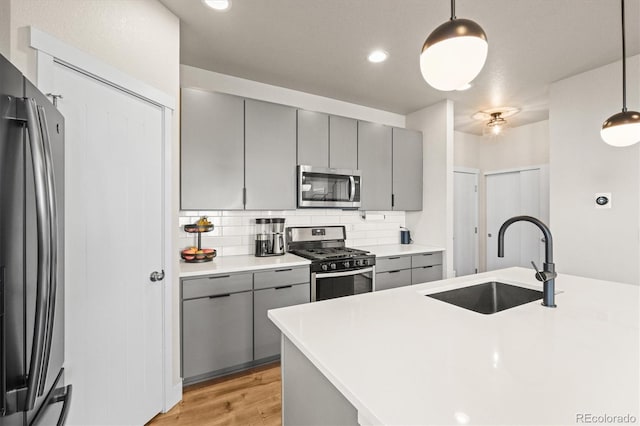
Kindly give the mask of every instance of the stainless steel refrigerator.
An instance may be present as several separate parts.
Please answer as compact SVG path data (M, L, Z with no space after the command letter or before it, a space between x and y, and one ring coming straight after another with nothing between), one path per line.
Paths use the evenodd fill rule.
M64 119L55 106L6 59L0 55L0 358L0 426L60 425L64 423L70 407L72 386L64 382Z

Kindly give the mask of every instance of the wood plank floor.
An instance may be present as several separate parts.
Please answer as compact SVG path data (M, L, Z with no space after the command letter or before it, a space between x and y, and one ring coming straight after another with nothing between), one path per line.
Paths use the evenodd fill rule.
M277 362L222 378L190 386L184 389L182 401L167 413L158 415L147 424L147 426L157 426L174 425L183 426L236 425L258 425L281 426L281 375L280 364Z

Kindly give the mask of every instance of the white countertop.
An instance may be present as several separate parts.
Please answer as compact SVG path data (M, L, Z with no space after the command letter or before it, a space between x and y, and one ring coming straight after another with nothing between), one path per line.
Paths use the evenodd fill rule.
M444 248L431 246L412 244L390 244L386 245L380 245L360 246L355 248L368 251L379 257L384 257L400 255L406 255L422 253L426 253L441 252L445 250Z
M187 263L183 261L180 262L180 277L188 277L213 274L220 274L265 269L287 267L302 266L310 264L309 260L300 257L292 254L287 253L282 256L258 257L251 255L223 256L214 258L212 262L196 263ZM368 251L380 257L384 257L398 255L405 255L421 253L439 252L444 250L443 248L411 244L406 245L398 244L393 244L389 245L377 245L357 247L357 248Z
M310 264L310 261L292 254L287 253L281 256L257 257L251 255L223 256L214 258L212 262L196 263L187 263L183 261L180 262L180 277L188 277L213 274L229 273L256 270L276 268L302 266Z
M556 280L556 308L545 308L537 301L490 315L484 315L429 298L425 294L493 280L541 289L531 270L520 268L509 269L268 311L268 316L350 402L357 409L360 423L373 425L488 424L576 424L576 414L606 415L632 415L640 419L639 364L639 290L637 286L596 280L561 274Z

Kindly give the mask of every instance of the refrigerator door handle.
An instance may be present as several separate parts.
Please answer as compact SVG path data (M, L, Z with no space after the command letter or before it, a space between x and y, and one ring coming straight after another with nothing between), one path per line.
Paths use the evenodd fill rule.
M27 411L33 409L42 373L47 323L47 312L49 305L49 299L51 264L51 223L49 206L50 206L43 146L36 103L34 99L25 99L27 122L27 127L33 165L35 194L38 254L36 300L34 328L32 348L23 410Z
M37 109L42 140L47 187L49 219L50 241L49 240L50 250L49 295L47 307L44 353L37 395L40 396L44 393L52 344L55 313L55 307L57 287L57 283L58 259L57 255L58 235L56 203L54 170L52 154L51 143L49 136L49 130L44 107L38 105Z
M29 423L29 426L37 426L41 424L51 406L62 402L63 404L60 413L56 422L56 426L64 426L67 418L71 403L73 386L71 384L64 387L57 387L57 386L64 374L64 369L61 369L56 378L51 389L45 398L38 410ZM47 418L47 425L53 424L52 419Z

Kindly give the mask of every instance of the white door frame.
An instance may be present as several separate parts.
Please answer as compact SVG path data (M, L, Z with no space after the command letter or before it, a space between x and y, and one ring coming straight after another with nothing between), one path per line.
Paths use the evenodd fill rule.
M476 273L479 272L479 256L480 252L479 237L480 228L479 221L479 198L480 194L479 189L479 185L480 169L463 167L454 167L454 173L462 173L471 174L475 176L476 196L474 200L475 202L475 217L476 231L474 239L475 249L475 267Z
M173 384L173 335L172 331L173 311L173 264L175 260L172 254L172 162L172 120L176 105L175 98L122 72L106 63L33 27L29 27L30 47L36 50L36 86L45 93L50 93L53 86L54 62L60 63L116 88L160 107L163 112L163 131L162 135L163 151L163 166L164 186L162 219L164 226L164 265L165 275L162 299L163 307L163 412L167 411L182 399L182 383Z

